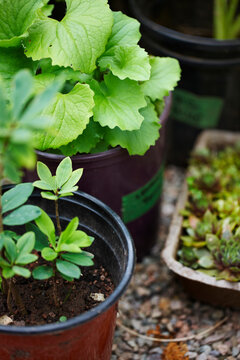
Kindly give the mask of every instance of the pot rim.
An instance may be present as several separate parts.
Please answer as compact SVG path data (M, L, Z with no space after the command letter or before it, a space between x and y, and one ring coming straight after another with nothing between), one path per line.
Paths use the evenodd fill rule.
M84 199L88 199L98 207L104 210L105 213L112 218L114 225L119 226L126 240L127 250L128 250L127 255L126 268L122 278L112 293L104 302L85 312L64 322L32 326L25 326L21 327L17 326L8 326L0 325L0 334L5 333L11 335L31 335L53 333L65 331L90 321L113 306L124 292L129 283L134 270L135 260L135 251L132 239L130 234L120 217L109 207L101 201L94 197L82 191L78 191L74 193ZM5 185L5 189L11 187L11 185ZM76 202L74 199L68 199L69 201Z
M129 0L131 10L136 18L141 22L143 26L146 26L150 28L155 32L164 36L172 40L179 41L189 45L194 45L197 43L202 46L209 47L213 47L216 49L226 49L226 47L233 50L237 46L235 45L240 45L240 39L218 40L201 36L198 36L187 34L182 33L159 24L155 22L143 14L140 10L138 6L138 0Z
M87 163L91 160L91 161L96 160L101 160L113 158L118 157L121 155L121 157L136 156L143 156L141 155L129 155L126 149L122 148L118 145L117 147L101 152L93 154L83 154L75 155L71 156L71 159L78 162L79 161ZM172 102L172 93L171 91L167 97L165 97L165 106L163 111L160 116L160 123L163 127L164 126L167 120L168 116L169 115ZM60 162L65 157L64 155L45 152L46 151L35 150L37 155L41 158L42 157L46 157L50 160L56 160ZM160 130L160 137L161 135L161 128Z

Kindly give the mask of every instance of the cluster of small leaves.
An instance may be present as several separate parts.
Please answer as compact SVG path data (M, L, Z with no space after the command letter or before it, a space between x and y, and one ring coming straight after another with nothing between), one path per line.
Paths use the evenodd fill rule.
M24 267L27 265L34 262L38 259L37 255L32 253L35 243L35 234L32 232L27 232L21 236L15 235L17 234L13 232L7 230L0 234L0 249L1 253L0 260L0 266L2 270L2 276L6 279L12 278L13 276L18 275L27 278L31 277L31 273L29 269Z
M185 209L181 211L183 218L183 233L181 237L181 246L178 252L179 259L184 265L216 277L218 279L223 279L231 281L240 281L240 229L239 225L240 211L240 144L236 143L234 146L228 146L224 149L201 150L192 155L189 168L188 187L188 200Z
M158 110L163 108L164 97L175 87L180 77L180 67L176 59L151 57L138 44L141 36L139 30L140 23L120 12L112 12L106 0L66 0L67 9L64 18L60 21L51 18L52 5L48 5L49 0L28 0L23 12L23 0L2 0L0 10L0 72L7 86L13 74L19 69L28 67L35 75L35 92L40 91L60 73L64 73L66 77L64 89L56 95L49 106L43 111L43 115L51 115L54 119L55 133L49 132L45 134L38 133L35 137L35 147L41 150L54 149L67 156L79 153L92 153L105 150L119 145L128 150L129 154L144 154L159 136L160 127Z

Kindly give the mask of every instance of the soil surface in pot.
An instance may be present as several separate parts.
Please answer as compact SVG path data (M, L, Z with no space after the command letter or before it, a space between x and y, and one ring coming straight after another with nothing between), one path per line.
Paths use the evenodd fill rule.
M114 290L114 285L106 270L102 266L96 265L93 267L81 268L82 274L81 279L70 282L64 280L59 276L56 280L57 298L60 306L55 305L53 294L53 278L42 281L34 280L33 278L27 279L17 277L15 285L21 297L27 311L27 315L22 315L18 310L14 304L12 304L14 312L12 315L8 311L5 297L0 293L0 316L7 315L14 321L9 325L22 326L26 326L41 325L58 322L60 317L64 316L68 319L77 316L84 312L89 310L99 304L102 300L107 298ZM94 299L95 294L100 294L100 302Z

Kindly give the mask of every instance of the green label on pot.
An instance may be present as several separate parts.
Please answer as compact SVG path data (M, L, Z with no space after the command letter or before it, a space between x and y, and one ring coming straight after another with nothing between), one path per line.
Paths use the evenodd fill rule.
M140 217L153 207L156 203L161 195L162 189L163 180L164 166L162 166L155 176L145 185L134 192L127 195L122 198L122 215L124 223L128 223Z
M223 105L223 101L221 98L209 96L199 96L185 90L180 89L176 89L173 94L173 104L172 108L171 115L175 120L188 124L194 127L203 129L206 128L213 128L217 126L219 121Z

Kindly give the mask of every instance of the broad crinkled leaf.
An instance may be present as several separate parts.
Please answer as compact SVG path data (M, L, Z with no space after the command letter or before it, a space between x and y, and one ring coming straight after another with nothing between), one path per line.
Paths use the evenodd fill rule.
M144 155L151 145L154 145L156 141L159 137L159 130L160 128L159 119L152 103L149 103L148 106L140 110L140 112L144 118L144 120L139 130L129 131L122 131L117 128L106 130L106 139L112 147L119 145L123 148L127 149L130 155Z
M117 126L122 130L132 130L139 129L143 120L143 116L139 112L140 109L146 106L146 101L139 84L135 81L127 79L121 80L110 73L104 76L104 80L100 84L96 81L92 81L90 85L95 94L94 96L95 106L93 110L94 116L94 121L98 122L103 126L107 126L112 129Z
M1 48L0 51L0 76L7 91L7 95L9 96L11 92L12 80L14 75L20 70L24 68L27 68L33 71L34 71L35 65L33 61L32 60L25 57L24 52L22 48Z
M111 32L113 21L112 13L107 3L107 0L66 0L67 10L65 17L60 22L42 15L40 19L33 24L29 31L30 36L25 42L27 50L25 54L35 60L39 60L43 58L52 58L52 64L66 67L70 66L75 70L79 70L85 73L91 73L96 67L96 59L101 56L105 49L106 44Z
M46 134L40 133L35 136L35 147L43 151L49 148L58 148L63 145L65 145L77 138L82 133L86 127L92 114L92 110L94 105L93 98L93 93L87 84L79 84L78 82L69 94L64 94L58 93L47 108L42 113L42 115L51 117L55 120L52 125L53 129ZM46 78L46 82L50 81ZM39 80L42 81L42 76ZM43 83L39 86L42 87ZM39 76L35 78L39 79Z
M28 33L27 31L37 17L37 10L42 7L48 1L44 0L0 0L0 47L5 47L16 46L20 45L22 39L27 37Z
M61 147L60 149L62 153L66 156L71 156L75 155L79 153L88 153L92 150L91 149L95 148L98 142L102 139L104 131L100 124L93 121L92 117L89 123L86 128L81 135L79 135L77 139L66 145Z
M113 74L121 79L127 78L138 81L144 81L150 79L150 72L151 68L149 63L149 59L148 55L145 50L137 45L130 46L126 45L124 46L117 46L107 52L107 55L103 55L99 61L99 65L102 71L109 69L111 70Z
M150 97L152 101L158 100L162 100L164 96L169 96L169 91L173 90L180 78L181 69L177 60L172 58L164 58L154 57L150 59L151 71L151 75L149 80L143 83L141 86L145 95Z
M136 19L134 19L129 17L119 11L120 12L113 12L114 24L113 22L112 32L107 44L106 49L106 55L108 50L116 46L136 45L139 41L141 37L140 30L139 32L140 24Z

